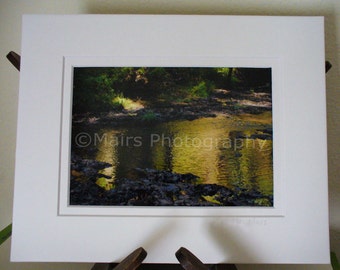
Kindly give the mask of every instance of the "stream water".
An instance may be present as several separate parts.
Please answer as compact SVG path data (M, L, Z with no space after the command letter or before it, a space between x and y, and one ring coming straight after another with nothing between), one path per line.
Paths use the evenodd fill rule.
M105 169L102 173L110 176L114 179L134 177L134 168L153 168L159 170L169 170L176 173L191 173L198 176L201 183L216 183L233 189L242 188L249 190L254 189L265 195L273 195L273 158L272 139L265 136L254 136L271 130L271 113L267 112L259 115L244 115L232 118L221 115L214 118L202 118L191 121L185 120L180 120L136 127L103 128L99 129L94 133L92 142L94 151L93 156L96 160L110 163L114 166Z

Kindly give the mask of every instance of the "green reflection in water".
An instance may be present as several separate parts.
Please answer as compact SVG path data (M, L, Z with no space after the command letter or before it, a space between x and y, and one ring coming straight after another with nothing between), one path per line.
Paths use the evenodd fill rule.
M178 173L191 173L198 176L202 183L214 183L224 185L230 188L244 188L248 190L255 189L266 195L273 195L272 139L261 139L252 135L271 128L271 113L264 113L260 115L244 115L237 118L229 118L223 115L213 118L202 118L191 121L181 120L158 124L153 126L106 129L98 131L99 137L103 140L98 140L97 149L97 160L112 163L113 167L106 169L105 174L110 176L114 179L125 177L134 177L133 168L154 168L160 170L168 170Z

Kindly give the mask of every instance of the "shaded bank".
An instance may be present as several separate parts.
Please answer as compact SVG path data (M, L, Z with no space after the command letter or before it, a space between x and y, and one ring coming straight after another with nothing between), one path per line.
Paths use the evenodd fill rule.
M215 117L222 114L228 117L243 114L259 114L267 111L271 111L272 106L271 99L271 94L267 93L241 92L230 91L222 89L215 89L213 94L208 98L203 98L192 100L189 102L171 102L161 101L148 103L135 109L127 109L121 108L114 110L99 113L92 112L80 114L73 114L72 123L74 127L86 125L94 125L121 126L126 124L133 125L141 125L178 120L193 120L204 117Z

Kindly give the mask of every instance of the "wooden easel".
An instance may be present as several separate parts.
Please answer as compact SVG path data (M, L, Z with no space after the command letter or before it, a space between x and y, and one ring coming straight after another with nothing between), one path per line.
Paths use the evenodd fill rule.
M201 262L198 258L187 249L182 246L175 254L180 264L142 264L147 254L145 250L141 247L134 251L124 259L121 263L117 264L111 263L97 263L93 266L92 270L134 270L138 268L138 270L196 270L237 270L236 266L232 264L222 264L206 265Z
M238 270L234 264L222 264L206 265L202 263L199 259L186 248L182 247L175 253L175 255L180 264L142 264L143 260L147 257L147 252L141 247L131 253L123 260L119 263L95 263L91 270L134 270L138 268L138 270L183 270L181 269L190 270ZM7 55L8 60L14 65L16 69L20 71L20 55L12 51ZM327 73L332 66L330 62L326 61L325 64L325 72Z

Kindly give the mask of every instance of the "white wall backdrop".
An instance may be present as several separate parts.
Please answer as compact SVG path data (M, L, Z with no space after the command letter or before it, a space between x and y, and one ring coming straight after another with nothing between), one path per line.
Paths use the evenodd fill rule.
M7 53L12 50L20 54L21 42L21 14L160 14L209 14L232 15L310 15L325 16L326 50L326 58L334 65L327 75L328 142L330 225L331 250L340 255L340 173L338 169L340 162L340 141L337 136L340 131L340 78L339 73L340 51L340 0L334 0L229 0L129 0L4 0L0 0L0 141L0 230L7 226L12 219L13 183L14 175L16 126L19 80L19 73L6 59ZM11 241L7 240L0 248L0 269L71 269L91 269L92 264L48 263L9 263ZM330 265L238 265L238 270L259 269L266 270L303 269L314 270L331 269ZM314 194L316 201L318 195Z

